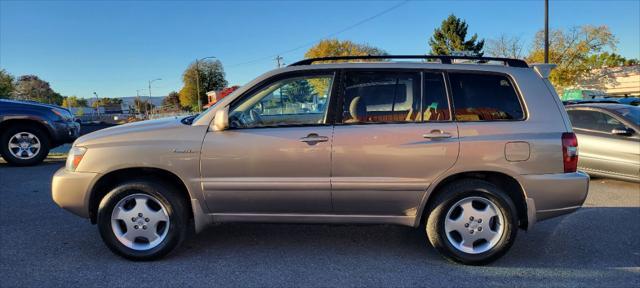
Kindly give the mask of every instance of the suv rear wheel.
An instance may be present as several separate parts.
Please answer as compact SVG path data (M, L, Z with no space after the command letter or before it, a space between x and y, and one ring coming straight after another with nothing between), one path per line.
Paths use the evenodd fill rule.
M504 255L514 242L517 232L517 217L515 206L510 198L500 188L489 182L477 179L467 179L454 182L444 187L437 196L430 208L430 213L426 222L426 230L430 243L447 259L465 264L478 265L488 263L495 260Z
M98 227L102 238L108 247L116 254L132 260L152 260L160 258L170 252L180 244L185 237L188 225L188 216L184 200L168 185L159 180L138 180L120 184L107 194L100 203L97 216Z
M27 166L39 164L45 159L49 152L50 146L50 141L47 133L37 126L26 124L17 124L10 127L0 134L0 155L10 164L18 166Z

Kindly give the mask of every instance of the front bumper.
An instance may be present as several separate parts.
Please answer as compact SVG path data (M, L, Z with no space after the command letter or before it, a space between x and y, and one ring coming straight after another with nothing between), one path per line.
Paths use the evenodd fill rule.
M52 197L54 202L59 206L81 217L89 218L89 193L99 173L72 172L63 167L54 174L52 181Z
M54 122L54 130L55 136L54 134L55 143L59 145L59 144L70 143L79 137L80 133L80 124L74 121L69 121L65 122Z
M529 212L529 218L535 217L532 222L539 221L573 212L580 208L586 199L588 192L590 177L585 173L579 171L574 173L545 174L539 175L523 175L521 181L523 187L527 197L527 201Z

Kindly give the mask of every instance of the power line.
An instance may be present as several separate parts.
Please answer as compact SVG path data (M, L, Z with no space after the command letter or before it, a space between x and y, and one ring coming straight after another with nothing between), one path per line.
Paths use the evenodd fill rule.
M315 44L323 39L330 38L347 31L352 29L361 25L384 15L402 6L411 1L412 0L405 0L382 11L337 31L326 35L318 40L311 41L300 45L290 49L282 51L278 53L271 55L244 62L238 63L231 65L226 66L228 67L234 67L258 62L273 59L283 54L287 54Z

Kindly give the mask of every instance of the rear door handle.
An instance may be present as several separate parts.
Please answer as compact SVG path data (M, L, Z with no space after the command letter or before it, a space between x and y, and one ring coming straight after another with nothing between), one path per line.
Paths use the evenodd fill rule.
M311 145L314 145L319 142L327 142L329 138L325 136L321 136L315 133L311 133L305 137L300 138L299 141L307 143Z
M435 129L437 130L433 130L429 133L425 134L423 134L423 138L432 139L444 139L453 137L450 134L439 129Z

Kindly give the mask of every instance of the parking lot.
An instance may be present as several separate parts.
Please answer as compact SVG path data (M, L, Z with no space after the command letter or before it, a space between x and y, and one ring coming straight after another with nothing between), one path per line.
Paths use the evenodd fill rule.
M584 208L568 216L537 223L532 231L519 233L517 241L506 256L489 266L479 267L462 266L444 261L428 243L422 232L405 227L378 225L362 226L340 225L228 224L211 227L201 234L189 238L181 248L159 262L131 262L115 256L103 244L95 226L57 207L50 198L50 179L54 172L65 164L59 158L34 167L16 168L0 163L0 282L2 287L25 286L156 286L305 286L510 286L545 287L568 286L640 286L640 184L600 179L592 180L588 199Z

